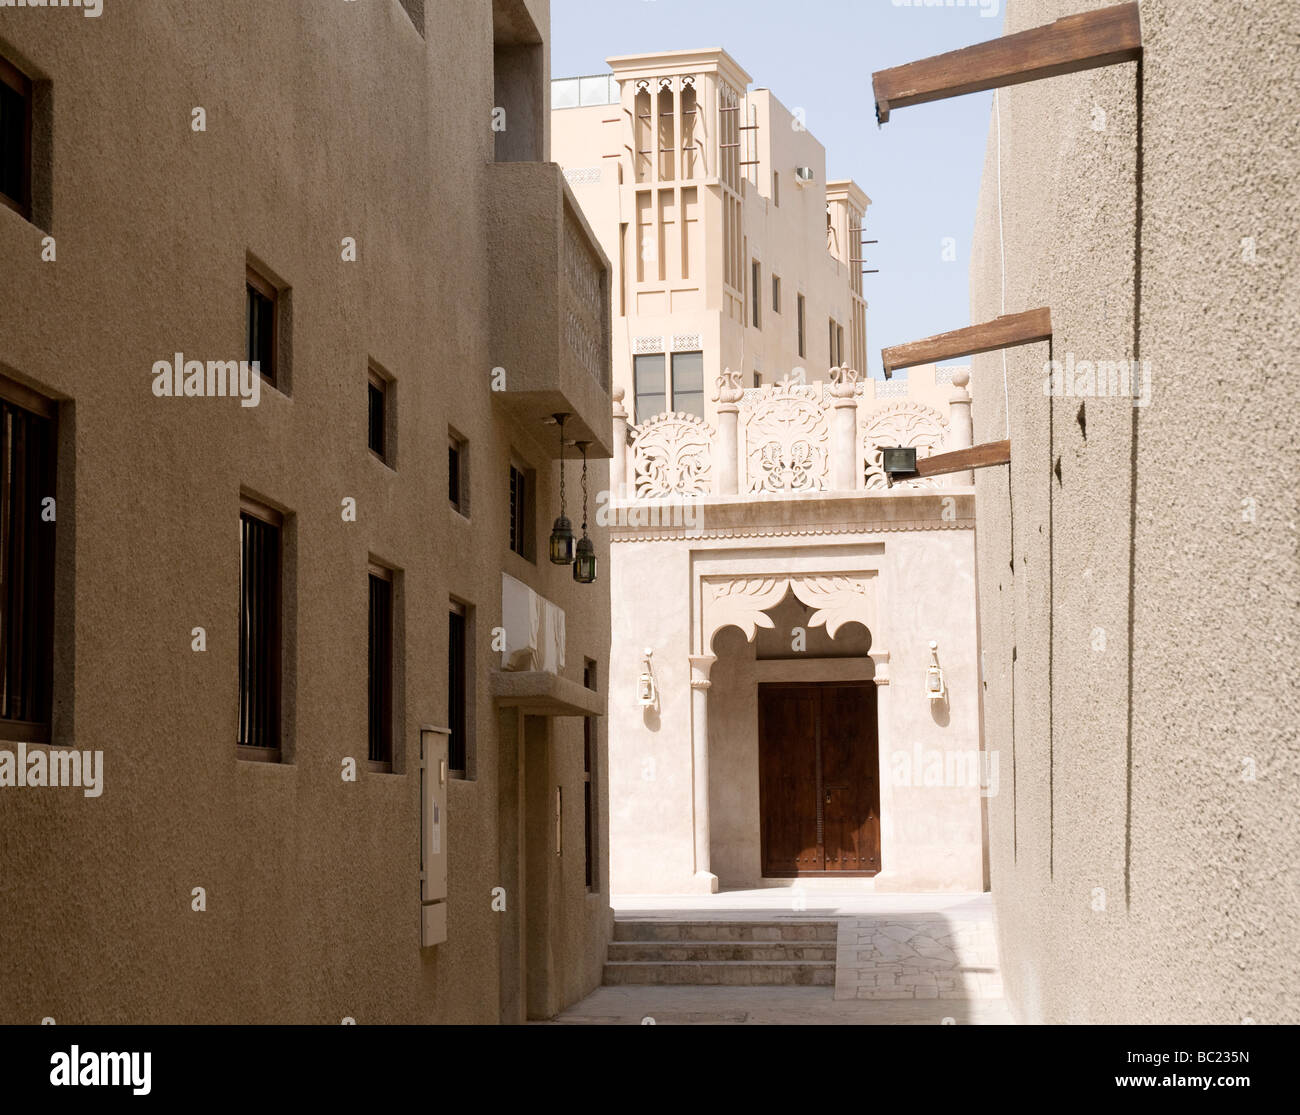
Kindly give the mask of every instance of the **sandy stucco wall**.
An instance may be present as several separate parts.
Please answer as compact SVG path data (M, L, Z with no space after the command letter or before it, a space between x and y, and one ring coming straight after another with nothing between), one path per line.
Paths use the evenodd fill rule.
M1294 244L1296 6L1284 4L1198 5L1148 0L1141 5L1145 54L1141 77L1133 63L1002 91L1000 169L1007 312L1050 305L1054 342L1007 353L1008 425L999 354L975 357L977 442L1012 437L1012 467L977 474L978 559L986 747L1002 754L1003 790L990 809L991 870L1006 987L1021 1020L1064 1022L1293 1022L1300 1018L1300 856L1294 819L1300 778L1296 737L1296 379L1290 367L1300 316ZM972 259L972 321L1003 312L999 230L999 123L993 116ZM1114 398L1046 397L1043 372L1049 356L1061 361L1150 361L1150 405ZM1007 33L1103 4L1085 0L1011 0ZM902 112L888 126L909 127L908 113L943 112L940 105Z
M590 589L507 551L507 465L513 452L539 471L538 532L555 512L557 471L528 430L510 422L490 398L494 337L510 323L490 319L485 206L492 156L492 5L427 4L429 37L419 35L400 4L270 4L236 0L196 6L133 0L88 21L78 10L6 10L0 18L0 49L55 85L53 224L59 262L41 263L41 230L0 209L0 361L5 373L64 400L55 744L105 752L105 794L90 801L71 791L0 793L0 1020L78 1022L493 1022L519 894L496 913L490 892L518 850L502 846L498 725L486 681L505 568L568 612L568 679L581 683L584 657L604 664L608 645L607 580ZM297 724L284 765L235 761L238 559L234 541L241 486L292 511L294 639L289 695ZM418 726L447 721L446 602L453 595L475 607L476 779L449 785L449 942L419 949ZM292 396L267 390L254 410L227 399L155 399L149 392L151 363L180 350L196 359L239 357L244 338L244 266L250 251L293 288ZM573 1001L599 983L609 905L584 887L581 721L563 720L555 732L546 779L565 787L565 854L550 866L550 934L556 1004ZM340 780L341 758L366 753L366 568L371 555L402 570L398 601L404 632L398 773ZM364 398L368 357L394 376L398 403L396 472L368 455ZM447 508L447 426L469 439L470 519ZM548 0L527 0L537 27L548 29ZM359 262L340 263L341 237L357 238ZM208 109L207 133L190 132L192 106ZM207 628L207 653L190 652L191 628ZM191 911L191 888L206 887L207 913ZM356 498L358 522L341 521L340 500ZM548 842L554 826L539 824L526 837Z
M981 890L984 884L982 800L978 783L959 771L956 762L979 764L978 680L974 599L974 541L970 526L971 494L966 488L953 497L954 524L943 523L944 495L932 494L908 502L900 517L946 527L865 533L840 540L780 536L819 534L798 528L809 504L788 501L786 530L769 530L778 502L753 501L745 510L750 528L728 539L617 541L613 546L610 741L612 892L616 893L681 893L694 891L691 689L688 657L696 636L692 585L699 576L750 570L824 574L869 571L880 612L871 635L851 623L840 634L857 656L756 661L756 647L738 627L726 626L714 638L709 706L711 833L711 868L722 888L761 886L756 685L761 681L890 679L878 688L881 783L882 873L848 885L888 891ZM949 692L948 704L932 706L924 691L931 638L937 641ZM656 711L636 706L635 684L645 648L650 646L660 701ZM835 496L861 524L882 517L895 496ZM843 654L819 628L810 628L809 652ZM878 665L862 652L868 642L873 652L888 651ZM789 648L789 627L771 636ZM783 622L790 612L784 604L771 612ZM953 777L941 774L951 760Z

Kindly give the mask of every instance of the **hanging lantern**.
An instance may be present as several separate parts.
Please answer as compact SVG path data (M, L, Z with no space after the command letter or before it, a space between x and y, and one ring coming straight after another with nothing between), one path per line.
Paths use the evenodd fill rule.
M597 559L594 545L587 533L587 509L588 497L587 474L587 442L578 442L583 456L582 481L582 505L583 509L582 528L582 538L577 542L576 555L573 567L574 580L583 584L593 584L597 578Z
M571 522L565 514L564 433L564 424L569 416L567 413L557 413L554 418L558 425L560 434L560 516L554 521L549 541L549 558L552 563L558 565L568 565L574 563L574 534Z

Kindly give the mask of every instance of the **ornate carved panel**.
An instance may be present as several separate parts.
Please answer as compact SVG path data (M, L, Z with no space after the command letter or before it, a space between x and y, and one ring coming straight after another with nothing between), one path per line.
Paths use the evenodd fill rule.
M769 629L775 625L766 611L778 605L790 591L803 603L815 610L809 621L809 626L824 626L832 639L845 623L857 621L877 636L875 575L833 573L829 574L741 575L703 579L702 586L702 646L708 650L716 633L725 626L737 626L752 642L759 627Z
M888 486L881 461L881 449L885 447L918 448L917 458L927 457L944 447L948 426L946 420L934 409L914 400L898 400L876 409L863 420L863 440L865 459L864 486L869 490L885 490ZM939 485L941 478L931 477L902 482L902 486L917 488L933 488Z
M746 476L747 491L761 493L815 492L825 490L827 483L827 428L824 411L819 400L810 397L810 388L784 381L762 395L748 407L744 416Z
M711 455L714 432L709 424L697 416L681 413L665 413L650 419L636 428L633 444L635 473L634 478L636 497L640 499L707 494L711 489Z

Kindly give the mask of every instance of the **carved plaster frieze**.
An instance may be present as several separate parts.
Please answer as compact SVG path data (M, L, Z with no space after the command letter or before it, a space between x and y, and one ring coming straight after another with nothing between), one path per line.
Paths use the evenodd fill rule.
M868 414L862 422L865 463L864 482L867 490L884 490L889 487L883 468L881 449L888 447L916 448L918 458L927 457L943 449L949 424L938 411L915 400L903 399L880 407ZM940 486L941 478L929 477L895 483L895 487L930 488Z
M827 486L827 449L828 437L825 411L817 402L809 399L802 385L792 383L787 379L753 403L744 414L745 456L747 467L747 490L755 493L822 492Z
M876 634L875 575L830 573L826 574L739 575L724 577L706 577L702 582L702 646L709 648L716 633L726 626L737 626L752 643L759 628L772 629L775 623L767 613L781 602L789 592L814 611L808 626L824 626L832 639L845 623L856 621Z
M633 444L635 493L638 499L650 499L681 495L703 495L711 491L711 457L714 432L709 424L697 416L683 413L665 413L650 419L636 428Z

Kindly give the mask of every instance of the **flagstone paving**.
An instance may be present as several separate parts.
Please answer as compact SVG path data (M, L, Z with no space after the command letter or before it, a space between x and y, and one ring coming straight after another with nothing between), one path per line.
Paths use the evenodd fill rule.
M835 987L605 986L554 1019L561 1024L1009 1024L1013 1021L1005 1002L998 963L991 895L902 895L796 887L684 897L613 898L616 918L665 921L832 920L837 923Z

